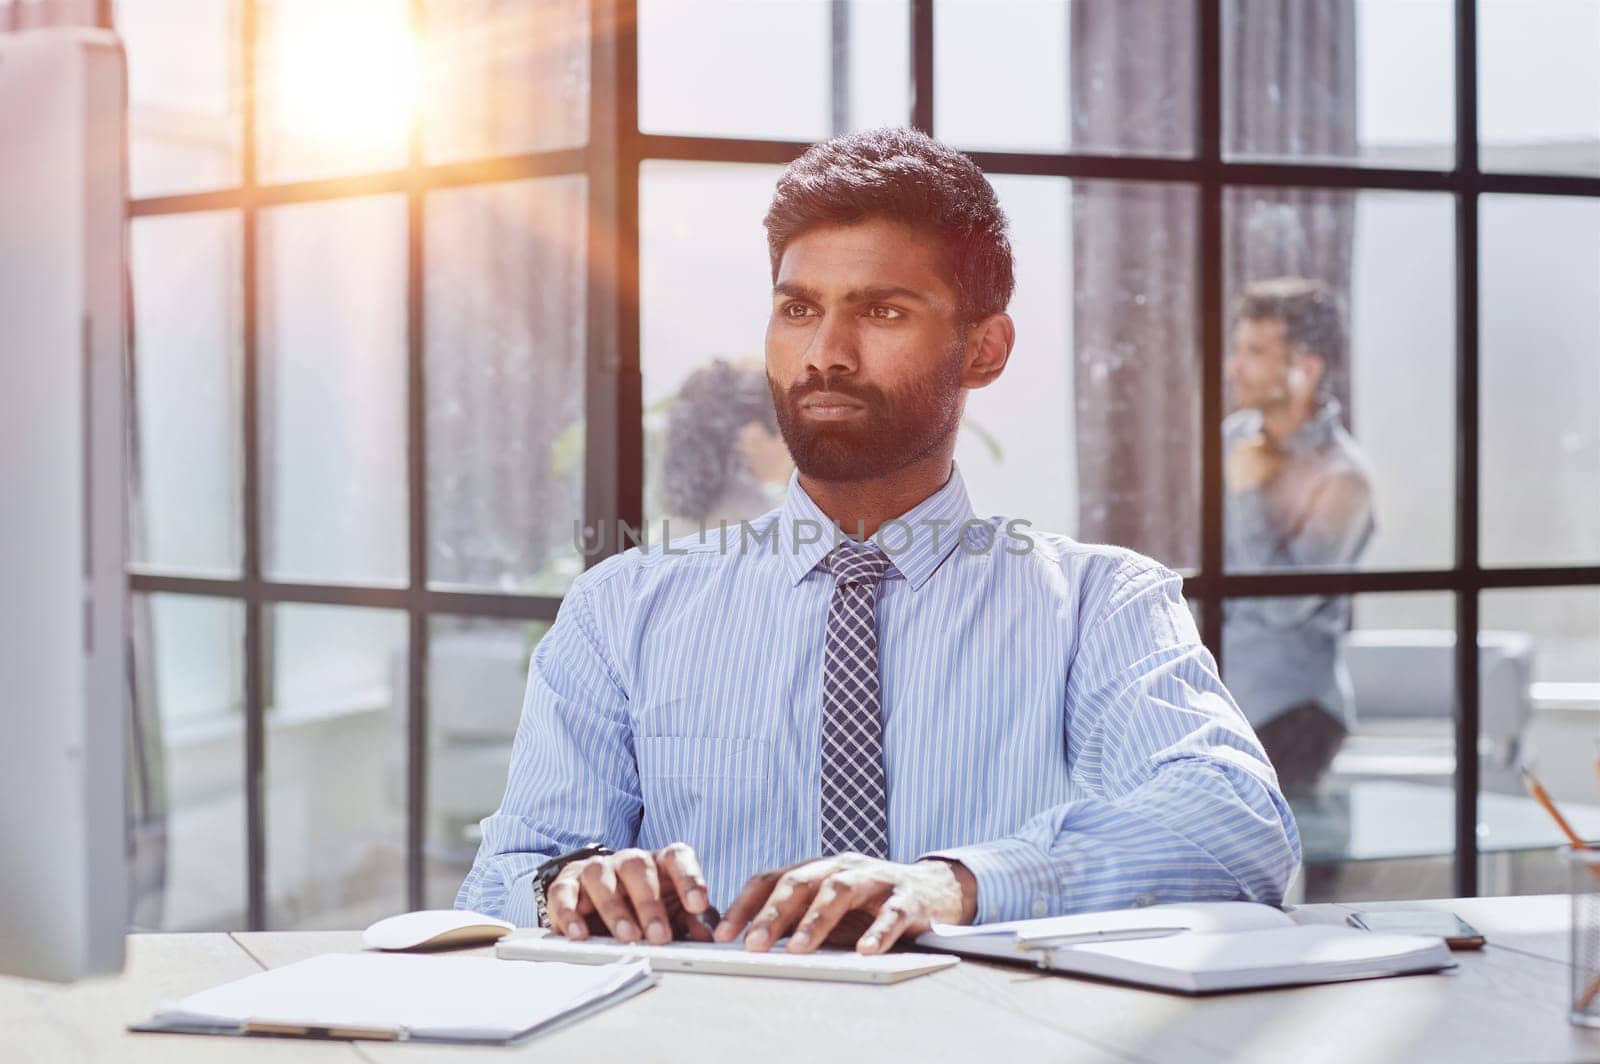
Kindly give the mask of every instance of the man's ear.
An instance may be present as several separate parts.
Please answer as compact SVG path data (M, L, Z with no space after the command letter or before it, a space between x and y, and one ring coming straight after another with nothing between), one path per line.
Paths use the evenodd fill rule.
M987 316L972 326L967 339L961 386L968 389L987 386L1000 376L1006 365L1015 342L1015 326L1009 315L1002 312Z
M1295 389L1309 395L1315 395L1323 382L1327 371L1327 362L1323 356L1308 351L1297 355L1293 364L1303 379L1302 387Z

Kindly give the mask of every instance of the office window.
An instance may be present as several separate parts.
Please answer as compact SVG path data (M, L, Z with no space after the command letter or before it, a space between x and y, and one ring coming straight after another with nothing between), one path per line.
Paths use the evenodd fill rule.
M242 434L240 430L243 324L241 221L236 211L136 218L130 226L133 313L130 448L130 504L129 559L135 564L206 575L238 576L242 565Z
M427 746L429 787L426 830L428 907L450 908L481 842L480 821L498 808L505 786L531 656L548 623L436 615L430 622L428 679L429 731Z
M965 149L1152 155L1190 155L1196 132L1193 117L1195 70L1194 5L1186 0L1149 0L1136 4L1083 0L1040 3L1033 0L936 0L934 7L934 133L942 139Z
M228 188L240 182L243 138L242 27L246 6L243 0L115 0L115 23L124 41L128 62L130 194L141 197Z
M281 930L361 927L406 907L405 715L402 691L408 655L405 616L399 612L320 606L286 605L273 608L268 617L272 685L265 719L266 747L264 786L266 807L268 927Z
M586 142L589 113L589 14L587 0L425 0L422 6L421 49L421 120L427 162L452 162L579 146Z
M391 196L275 208L262 214L260 243L262 388L260 410L264 442L265 570L275 578L293 581L403 582L407 570L405 524L405 206L402 198Z
M903 122L909 106L908 0L763 0L639 0L638 11L639 127L651 133L812 141L843 131Z
M1575 0L1479 0L1479 127L1481 164L1485 170L1557 174L1600 175L1600 29L1600 6Z
M560 593L583 566L574 544L573 521L582 512L584 423L583 418L585 318L584 225L585 187L580 177L563 176L435 191L426 199L425 353L427 388L429 574L434 585Z
M811 141L845 130L914 123L977 155L1012 219L1019 344L1001 381L969 396L956 454L980 510L1143 551L1180 570L1204 639L1236 675L1229 632L1243 605L1346 596L1350 628L1326 627L1345 651L1425 655L1427 671L1476 643L1481 669L1432 683L1422 734L1387 735L1381 711L1359 712L1330 780L1349 780L1372 742L1405 739L1423 752L1385 751L1365 780L1428 790L1430 850L1384 862L1329 850L1304 895L1351 898L1535 888L1539 847L1505 854L1494 825L1529 813L1492 760L1455 751L1553 747L1586 704L1600 549L1600 389L1591 324L1597 167L1592 11L1561 0L1267 2L939 0L422 0L186 0L176 8L123 0L112 7L130 59L134 426L131 558L141 750L158 751L173 802L144 804L139 852L163 926L321 926L449 901L495 791L519 704L501 706L577 573L600 560L574 543L574 525L748 516L780 499L788 456L759 414L770 277L761 221L779 168ZM1348 355L1332 383L1372 481L1374 529L1362 552L1338 565L1262 564L1237 556L1222 424L1241 405L1228 371L1232 303L1249 282L1297 276L1327 283L1342 295ZM361 734L340 816L306 825L335 736ZM756 405L676 451L672 423L731 393ZM221 832L217 897L197 900L196 831ZM1457 15L1471 10L1477 80L1457 78ZM349 860L315 867L305 841L350 848ZM1476 793L1491 834L1452 826ZM239 730L219 745L183 745L212 726ZM1292 675L1293 660L1267 654L1256 671Z
M133 692L136 724L130 762L130 824L135 840L131 922L136 928L178 931L229 930L246 925L248 869L245 831L243 672L244 612L241 604L223 599L163 594L135 594L131 599L130 628L138 645L149 653L154 667L138 675Z
M1223 144L1232 158L1357 162L1366 165L1447 169L1455 162L1455 18L1452 0L1335 0L1323 3L1283 3L1278 0L1225 0L1222 4L1224 64Z
M1600 348L1600 320L1592 310L1600 294L1600 201L1500 195L1483 197L1480 208L1484 295L1480 307L1482 395L1481 492L1494 503L1481 508L1482 556L1493 565L1593 564L1600 561L1600 372L1595 367Z
M1439 896L1451 893L1455 832L1455 766L1454 602L1447 594L1373 594L1358 596L1289 596L1235 599L1224 604L1224 677L1272 757L1301 833L1303 860L1300 889L1306 902ZM1482 754L1482 778L1500 793L1516 781L1515 744ZM1490 802L1487 811L1497 826L1502 810ZM1287 638L1282 634L1291 621L1298 630Z
M1229 189L1225 202L1227 221L1225 378L1228 418L1223 457L1250 447L1273 391L1288 393L1302 385L1316 411L1309 422L1272 450L1274 478L1262 488L1266 508L1251 509L1249 474L1224 476L1225 510L1233 520L1227 566L1239 572L1289 568L1445 568L1455 556L1453 440L1456 426L1454 204L1441 194L1250 188ZM1266 292L1242 320L1234 314L1242 298ZM1305 281L1318 286L1298 295L1292 286Z

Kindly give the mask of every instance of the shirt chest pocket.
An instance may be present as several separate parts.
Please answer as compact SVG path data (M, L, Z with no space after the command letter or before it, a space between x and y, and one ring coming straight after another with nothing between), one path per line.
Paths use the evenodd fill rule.
M694 847L708 875L717 880L740 881L765 867L761 863L769 831L769 743L761 739L693 736L639 736L634 741L643 806L638 842L643 848L655 849L680 840ZM732 899L712 899L724 903Z

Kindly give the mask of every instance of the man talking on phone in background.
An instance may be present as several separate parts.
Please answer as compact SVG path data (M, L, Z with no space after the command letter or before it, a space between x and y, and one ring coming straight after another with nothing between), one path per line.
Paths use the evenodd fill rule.
M1330 384L1345 360L1346 336L1342 303L1328 285L1299 278L1283 278L1250 284L1236 305L1232 353L1224 368L1237 410L1224 421L1226 565L1232 572L1290 568L1348 568L1358 561L1374 531L1372 492L1365 458L1341 422L1341 409ZM1228 685L1254 726L1287 796L1296 797L1315 791L1353 723L1353 704L1343 648L1351 614L1348 596L1291 596L1228 600L1225 606L1223 657Z
M784 503L731 537L690 538L610 557L575 580L553 627L535 649L503 803L483 824L483 844L456 904L577 938L606 932L625 942L704 938L806 952L829 940L873 954L938 922L989 922L1172 901L1242 899L1277 904L1299 861L1299 838L1269 763L1199 640L1176 573L1132 552L1048 533L1013 534L1019 522L976 517L952 456L967 391L996 381L1012 354L1013 255L995 192L971 160L915 131L885 128L817 144L783 172L765 221L774 282L764 361L780 429L797 466Z

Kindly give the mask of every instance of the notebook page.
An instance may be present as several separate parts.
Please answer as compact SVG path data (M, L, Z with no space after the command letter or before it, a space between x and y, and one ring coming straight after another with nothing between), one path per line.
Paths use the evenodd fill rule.
M1202 933L1251 930L1295 926L1289 916L1269 906L1245 902L1210 902L1206 903L1170 904L969 926L936 924L931 933L942 940L997 935L1009 936L1024 940L1122 930L1137 930L1160 927L1175 927Z

